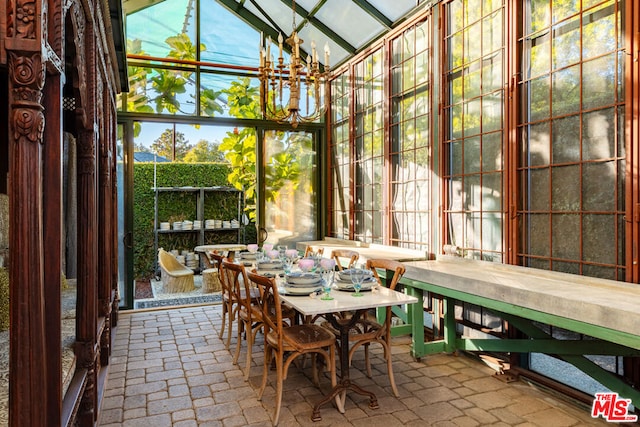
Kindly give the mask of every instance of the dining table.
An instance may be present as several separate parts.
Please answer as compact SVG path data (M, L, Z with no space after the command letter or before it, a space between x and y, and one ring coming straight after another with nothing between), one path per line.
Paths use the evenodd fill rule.
M369 407L374 410L379 407L376 395L372 392L364 389L349 379L349 331L355 324L368 310L383 307L418 303L418 298L381 286L374 286L366 291L361 291L361 296L356 297L352 291L333 289L330 294L333 299L327 300L321 299L321 294L311 293L307 295L299 295L287 294L282 282L279 285L280 299L304 316L310 318L321 315L339 332L340 380L334 388L321 400L314 406L311 420L316 421L321 421L320 407L329 402L340 394L341 405L337 405L340 412L344 413L344 405L347 391L352 391L358 394L369 397ZM351 316L345 317L340 316L345 312L351 312Z
M199 245L194 248L194 252L201 254L200 258L203 262L205 269L215 268L212 261L211 262L210 254L216 252L227 252L227 259L234 260L235 252L245 250L247 249L247 245L243 244L233 243L225 243L223 244Z

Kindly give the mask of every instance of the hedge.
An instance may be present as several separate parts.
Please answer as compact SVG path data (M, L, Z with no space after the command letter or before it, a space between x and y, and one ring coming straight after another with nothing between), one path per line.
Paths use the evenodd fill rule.
M134 221L133 228L134 278L145 278L154 276L154 268L156 255L154 251L154 163L134 163ZM228 186L227 177L230 171L230 165L217 163L157 163L155 167L156 183L158 187L201 187ZM166 221L190 219L196 219L195 192L159 193L158 216L159 221ZM237 193L207 193L204 207L205 219L231 219L237 217ZM196 233L191 234L164 234L159 236L159 246L167 249L192 248L197 245ZM237 237L235 232L208 234L206 244L234 242ZM255 242L255 227L249 226L241 230L240 238L247 242Z

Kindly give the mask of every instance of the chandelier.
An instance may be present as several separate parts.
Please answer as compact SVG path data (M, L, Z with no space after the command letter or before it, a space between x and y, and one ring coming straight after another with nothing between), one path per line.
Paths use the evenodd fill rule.
M261 39L259 70L261 111L265 118L280 123L290 123L294 129L302 122L313 122L318 120L327 108L325 103L328 98L328 78L330 69L329 60L330 53L328 43L324 47L324 70L320 71L315 41L311 43L311 51L304 62L300 56L300 47L304 41L299 38L296 29L295 0L292 4L293 16L293 30L290 36L284 41L281 32L278 37L278 44L279 54L276 63L270 51L272 42L271 37L267 38L266 48ZM283 51L283 41L291 47L290 64L284 64ZM288 91L288 102L283 102Z

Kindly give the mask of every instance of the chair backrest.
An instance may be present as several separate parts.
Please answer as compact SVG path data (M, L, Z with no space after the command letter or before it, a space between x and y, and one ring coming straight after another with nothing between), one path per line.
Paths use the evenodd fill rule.
M324 247L315 246L308 245L307 247L306 245L304 256L305 258L311 256L312 253L315 253L319 255L323 255L324 253Z
M225 259L222 262L222 269L230 291L234 299L238 301L247 311L250 316L251 310L251 295L249 282L245 268L242 264L236 264Z
M186 267L180 263L173 254L167 252L160 248L158 252L158 256L159 264L165 271L169 272L177 270L181 270Z
M213 266L218 269L219 274L219 278L221 282L222 288L222 292L224 293L226 292L230 294L231 290L228 284L227 279L227 275L224 271L223 262L227 260L223 255L216 253L212 253L211 256Z
M350 268L358 261L359 257L359 253L355 251L351 250L340 249L332 250L331 256L336 262L338 270L342 271L344 268L341 262L343 258L348 260L346 269Z
M247 272L248 279L258 287L260 293L259 304L262 312L263 322L265 329L265 336L271 329L275 332L277 336L279 346L282 347L282 336L283 322L282 307L276 283L274 279L252 272Z
M388 288L394 290L405 272L405 266L401 263L397 261L385 259L369 259L366 264L366 268L371 270L374 276L381 286L388 286ZM392 311L392 306L387 306L384 324L385 327L378 332L378 335L388 335L390 332L391 315ZM390 281L385 279L384 283L379 276L377 269L383 269L387 271L394 271L393 275Z
M369 259L366 264L366 268L371 270L378 281L382 286L387 286L394 291L398 283L404 274L406 270L404 265L397 261L385 259ZM394 272L391 280L386 280L383 282L379 276L377 269L382 269Z

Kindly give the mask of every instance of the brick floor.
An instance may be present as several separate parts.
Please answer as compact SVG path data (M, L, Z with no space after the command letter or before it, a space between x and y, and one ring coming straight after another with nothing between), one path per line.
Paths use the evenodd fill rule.
M110 366L108 383L101 409L99 423L101 427L264 426L271 426L275 391L270 381L261 402L255 397L261 380L263 355L260 334L255 345L249 381L243 379L245 342L237 367L231 363L237 340L233 337L230 352L218 337L222 312L218 305L152 311L121 312ZM492 377L494 370L473 357L442 354L427 356L416 362L409 354L409 339L403 336L394 342L394 371L401 398L395 398L390 388L385 364L379 350L372 352L373 380L365 377L362 354L357 354L350 372L351 379L376 394L381 408L374 410L368 408L368 398L348 393L343 415L333 405L325 405L321 410L323 420L315 423L310 420L312 407L330 388L328 377L321 378L320 389L314 386L306 371L292 367L285 383L279 426L345 426L388 427L400 425L413 426L566 426L607 425L604 420L591 418L588 410L524 382L504 383Z

